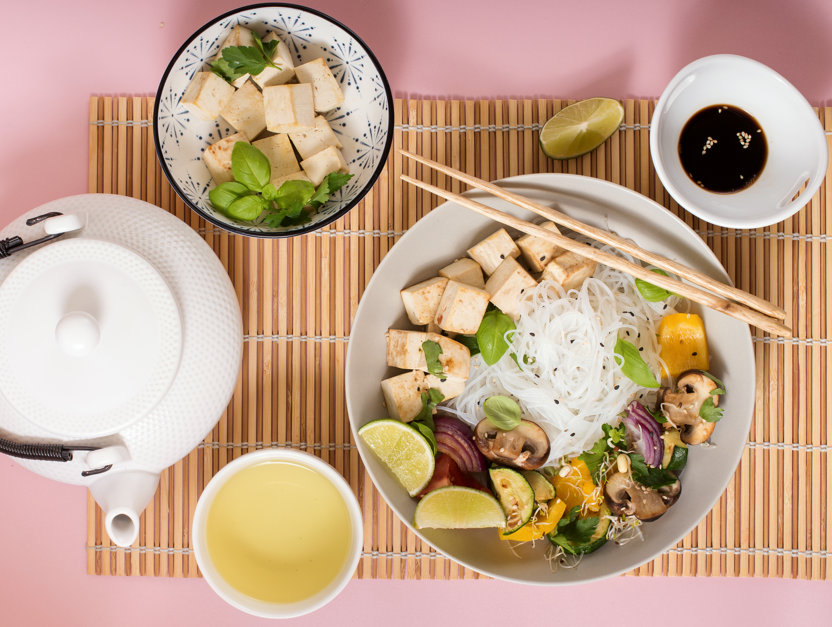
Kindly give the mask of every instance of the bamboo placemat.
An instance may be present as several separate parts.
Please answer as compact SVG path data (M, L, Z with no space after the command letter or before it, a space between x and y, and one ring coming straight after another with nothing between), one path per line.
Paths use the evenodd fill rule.
M163 473L159 491L141 518L141 535L130 550L115 549L107 538L100 509L88 496L87 567L89 574L199 577L190 542L190 523L197 499L210 478L230 460L266 445L312 450L346 477L362 504L365 518L365 551L356 573L357 578L418 579L475 579L481 576L442 557L408 531L384 502L366 474L351 437L344 398L344 364L351 321L372 272L403 232L438 204L436 198L398 180L402 171L458 193L466 186L392 153L375 188L348 216L314 234L287 240L265 241L230 235L196 217L171 190L157 163L150 128L153 97L92 97L90 102L89 191L122 194L145 200L173 213L203 235L229 272L243 311L245 342L243 371L231 403L211 434L188 456ZM829 177L809 205L787 221L764 229L742 231L712 226L681 210L660 185L649 156L648 135L654 101L625 101L625 127L594 153L563 163L550 161L538 150L538 127L569 101L549 100L469 101L395 100L395 148L403 147L488 180L527 173L560 171L608 179L653 198L696 230L714 251L737 286L785 308L796 339L784 340L753 333L758 383L755 416L740 467L715 508L677 547L629 575L753 576L822 579L832 576L829 547L832 519L827 508L832 471L828 458L832 399L826 384L832 365L832 312L826 287L832 268L826 237L832 232L832 192ZM826 129L832 129L832 107L817 111Z

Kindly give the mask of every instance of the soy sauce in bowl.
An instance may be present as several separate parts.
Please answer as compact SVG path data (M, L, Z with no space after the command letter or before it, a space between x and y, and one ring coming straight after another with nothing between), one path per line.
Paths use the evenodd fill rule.
M694 183L710 192L727 194L742 190L754 183L765 168L768 152L765 134L756 119L741 109L727 104L719 104L704 108L692 116L684 126L680 136L678 147L682 167Z

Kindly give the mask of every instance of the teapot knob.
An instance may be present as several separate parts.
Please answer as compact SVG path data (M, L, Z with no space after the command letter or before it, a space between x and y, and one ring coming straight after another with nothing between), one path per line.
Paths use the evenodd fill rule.
M56 327L55 332L56 341L62 350L68 355L78 357L88 356L99 344L101 334L99 326L95 318L86 312L76 311L68 313L61 318Z

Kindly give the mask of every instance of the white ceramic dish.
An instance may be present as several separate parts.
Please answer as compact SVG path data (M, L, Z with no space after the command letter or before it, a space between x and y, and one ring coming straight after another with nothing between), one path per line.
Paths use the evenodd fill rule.
M749 326L722 314L694 306L691 310L703 316L708 334L712 371L726 382L728 393L724 398L725 415L712 438L717 447L691 447L680 500L657 522L644 525L644 542L633 542L621 548L610 543L585 558L577 571L561 569L553 575L542 555L546 544L521 545L519 560L493 530L422 530L414 532L449 558L490 576L517 582L544 585L565 585L601 579L624 573L656 557L671 548L707 515L729 482L743 453L753 413L755 369ZM385 332L389 327L411 329L398 290L436 275L438 269L464 255L466 250L499 228L498 224L453 203L445 203L423 218L396 243L376 271L361 300L352 329L346 365L346 386L348 410L355 439L367 469L386 501L409 526L417 505L355 433L364 423L387 416L379 381L400 372L386 366ZM723 282L730 281L714 255L692 230L658 204L626 188L591 178L571 175L541 174L515 177L499 183L507 188L594 226L609 229L647 249L690 265ZM529 221L537 216L481 192L470 192L465 195Z
M693 214L710 223L727 227L747 229L771 225L788 218L805 205L819 189L827 169L828 152L825 134L817 116L805 98L783 77L766 66L748 58L732 55L715 55L700 59L683 68L671 81L658 102L651 122L650 149L656 171L663 185L678 203ZM686 122L701 109L716 104L734 105L751 114L761 125L768 141L768 157L763 172L753 184L743 190L729 194L711 193L697 186L683 170L678 153L679 136ZM793 200L804 184L808 187Z
M315 10L289 4L263 4L240 8L215 18L194 33L175 54L161 80L153 116L153 131L156 150L162 169L173 188L189 207L209 222L231 232L254 237L285 237L311 232L332 222L356 206L378 178L391 146L393 133L392 96L388 82L378 61L364 42L343 24ZM209 64L232 29L237 24L256 31L263 37L269 32L275 32L291 50L295 66L321 58L325 59L344 93L345 100L341 107L324 114L343 145L342 153L355 177L314 216L312 223L293 227L272 228L262 224L236 221L223 215L210 205L208 193L215 186L202 159L203 149L236 131L221 117L214 121L203 121L190 114L179 101L195 73L210 70Z
M224 600L238 609L257 616L268 618L291 618L309 613L325 605L338 595L351 579L360 559L363 542L363 527L361 511L357 500L346 480L331 466L314 455L299 451L275 449L264 449L240 457L227 465L213 477L198 501L194 516L192 530L193 546L197 562L204 578L215 592ZM278 604L262 602L240 593L223 580L212 563L206 541L206 523L207 515L214 498L222 486L233 476L242 470L267 461L290 461L308 467L320 473L331 482L343 499L348 511L351 526L351 543L346 561L340 573L330 585L318 594L306 600L291 604Z

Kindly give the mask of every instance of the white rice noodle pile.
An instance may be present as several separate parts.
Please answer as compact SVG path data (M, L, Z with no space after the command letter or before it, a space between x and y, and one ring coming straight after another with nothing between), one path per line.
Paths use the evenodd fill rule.
M546 431L551 443L550 461L575 457L592 446L602 435L601 424L613 424L632 399L648 393L624 376L615 358L614 347L619 336L635 345L658 381L662 367L656 333L661 319L674 311L678 298L672 297L661 303L650 303L642 298L631 275L599 264L592 278L586 280L580 289L566 293L557 282L545 281L523 295L520 305L520 317L508 351L499 362L489 368L479 355L472 360L471 376L463 393L449 402L447 409L474 427L484 416L481 404L492 395L511 396L520 403L524 418L534 421ZM606 246L597 247L633 261L632 257ZM510 356L511 351L518 355L519 365Z

